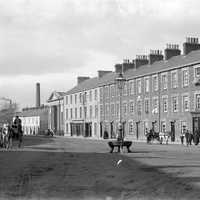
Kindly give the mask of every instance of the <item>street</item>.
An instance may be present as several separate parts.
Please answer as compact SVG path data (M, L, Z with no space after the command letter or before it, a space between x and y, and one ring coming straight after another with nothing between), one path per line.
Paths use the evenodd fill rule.
M132 153L126 153L126 149L120 154L116 153L110 154L107 141L100 141L88 139L57 137L52 138L46 137L26 136L24 140L24 147L20 150L14 150L8 151L0 150L0 199L92 199L103 199L107 200L118 199L156 199L200 199L200 164L199 155L200 147L194 145L190 147L171 144L167 145L139 143L134 142L131 148Z

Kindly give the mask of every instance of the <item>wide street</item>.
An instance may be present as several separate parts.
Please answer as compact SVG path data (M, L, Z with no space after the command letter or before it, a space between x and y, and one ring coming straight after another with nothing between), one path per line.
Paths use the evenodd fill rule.
M158 144L134 143L132 147L133 152L128 154L126 151L120 154L116 153L110 154L107 141L100 141L88 139L57 137L52 138L42 137L30 137L26 136L24 140L24 146L22 150L18 150L6 151L0 150L0 199L103 199L107 200L116 199L194 199L200 199L200 162L199 158L200 146L194 146L188 147L177 144L162 145ZM118 164L119 160L123 160Z

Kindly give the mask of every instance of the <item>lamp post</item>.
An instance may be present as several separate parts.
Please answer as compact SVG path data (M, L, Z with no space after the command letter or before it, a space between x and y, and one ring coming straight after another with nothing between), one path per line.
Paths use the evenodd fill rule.
M118 132L119 133L118 136L118 140L122 142L123 142L124 138L123 130L122 121L122 93L126 80L123 76L122 72L121 74L120 72L116 78L115 77L115 82L119 91L120 96L119 101L119 117Z

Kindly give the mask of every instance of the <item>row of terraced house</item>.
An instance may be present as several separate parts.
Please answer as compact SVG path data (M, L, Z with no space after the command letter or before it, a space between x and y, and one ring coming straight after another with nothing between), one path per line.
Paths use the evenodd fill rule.
M49 117L49 127L66 136L104 138L106 132L109 138L115 138L117 133L117 127L119 120L119 92L115 80L121 71L126 80L123 90L122 99L122 122L126 139L145 139L145 130L153 127L157 131L171 131L173 134L173 141L179 141L181 132L186 128L192 131L196 128L200 129L200 45L197 38L186 38L186 42L183 45L183 54L177 45L168 44L164 51L164 56L160 50L151 50L149 55L139 55L133 60L124 60L122 64L116 64L114 71L98 71L98 76L93 78L87 77L77 77L77 86L66 92L53 92L48 100L50 108Z

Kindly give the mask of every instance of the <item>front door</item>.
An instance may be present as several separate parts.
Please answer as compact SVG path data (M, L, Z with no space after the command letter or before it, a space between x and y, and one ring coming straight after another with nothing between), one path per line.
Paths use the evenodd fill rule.
M198 130L199 132L200 128L200 117L193 117L193 134L195 130Z
M174 142L175 140L175 122L173 121L171 121L171 141Z

